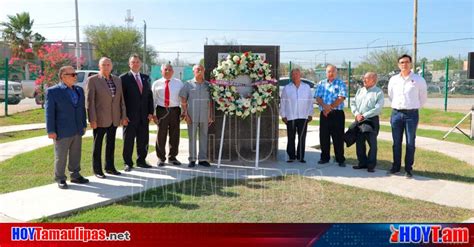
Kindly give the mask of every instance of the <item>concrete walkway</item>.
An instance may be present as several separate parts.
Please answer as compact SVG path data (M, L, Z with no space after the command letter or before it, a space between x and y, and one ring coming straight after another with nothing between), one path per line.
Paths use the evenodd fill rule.
M244 166L237 166L223 163L219 170L215 165L210 168L198 167L191 169L184 165L179 167L169 165L164 167L147 169L137 168L120 176L109 176L105 180L89 177L91 183L84 185L70 184L69 190L59 190L56 184L52 184L15 192L0 195L0 222L29 221L47 217L65 216L78 211L110 204L124 199L134 194L150 189L200 176L206 176L231 179L248 179L267 178L284 175L297 174L313 179L323 180L371 190L385 192L400 196L427 201L447 206L464 208L474 210L474 185L469 184L415 176L412 180L401 176L387 176L385 170L378 170L372 174L359 170L353 170L350 166L341 168L334 164L324 165L315 165L320 155L319 151L311 148L307 149L306 157L307 163L285 163L286 155L282 148L286 146L286 138L280 138L279 145L278 162L265 161L260 163L260 169L254 169L253 163L244 164ZM187 161L187 139L180 139L180 153L177 158L184 163ZM318 145L318 132L313 128L308 131L308 146ZM150 154L147 159L150 164L156 165L157 160L156 155ZM151 135L150 144L155 141L154 135Z
M0 133L14 132L18 131L35 130L40 129L44 129L46 128L46 124L44 123L37 123L33 124L15 125L5 126L1 126L0 129Z

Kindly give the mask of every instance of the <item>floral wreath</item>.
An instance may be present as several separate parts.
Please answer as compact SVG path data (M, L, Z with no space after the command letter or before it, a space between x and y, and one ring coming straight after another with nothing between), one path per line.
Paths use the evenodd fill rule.
M276 89L276 82L271 75L271 66L268 62L263 60L260 56L249 52L243 53L232 53L228 55L226 59L219 62L218 67L211 72L211 77L214 78L211 82L211 97L217 104L217 109L230 116L235 115L244 119L251 114L259 114L265 110L270 102L274 98L273 93ZM236 83L232 81L239 75L248 75L252 82L252 91L249 96L243 97L237 92Z

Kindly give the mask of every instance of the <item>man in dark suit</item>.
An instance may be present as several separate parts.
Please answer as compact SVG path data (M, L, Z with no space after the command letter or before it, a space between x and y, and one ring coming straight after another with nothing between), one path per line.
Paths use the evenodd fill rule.
M80 168L82 137L85 132L87 125L86 121L85 98L83 88L74 85L77 75L73 67L69 66L65 66L59 69L59 77L61 82L47 90L45 108L47 133L49 138L54 140L55 156L55 179L60 189L67 189L65 170L67 161L69 157L68 171L70 172L71 182L82 184L90 182L80 175Z
M124 170L128 172L132 170L133 164L132 157L135 139L136 137L137 147L137 158L136 162L138 167L147 168L152 168L145 160L148 152L149 132L149 121L153 120L153 115L154 107L150 79L148 75L140 73L141 61L138 55L135 54L129 57L129 63L130 71L121 75L123 93L127 114L129 121L128 125L124 127L123 137L124 141L123 154L124 163L125 165Z

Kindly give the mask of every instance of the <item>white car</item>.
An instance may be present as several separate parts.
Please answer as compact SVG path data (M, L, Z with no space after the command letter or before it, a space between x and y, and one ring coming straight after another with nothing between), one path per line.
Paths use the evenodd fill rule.
M8 84L8 103L11 104L18 104L24 97L22 90L22 84L18 82L13 81L9 81ZM5 96L6 90L5 86L5 82L4 80L0 80L0 102L4 102L6 97Z
M278 80L279 92L281 97L281 94L284 87L285 86L290 83L290 81L288 77L282 77ZM316 89L317 84L309 79L301 78L301 80L304 84L305 83L310 86L313 97Z

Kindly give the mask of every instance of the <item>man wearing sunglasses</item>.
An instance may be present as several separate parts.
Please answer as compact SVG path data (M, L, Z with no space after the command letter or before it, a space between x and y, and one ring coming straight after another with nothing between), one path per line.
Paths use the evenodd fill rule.
M165 166L166 155L165 146L167 137L169 134L169 146L170 148L168 156L168 161L174 165L182 165L176 158L178 151L180 132L180 121L181 113L179 92L183 86L183 84L180 79L172 78L174 71L170 63L161 65L162 77L154 82L152 86L152 90L156 115L154 119L158 126L158 130L156 147L156 151L158 158L158 166Z
M153 114L154 110L150 79L148 75L139 72L142 64L139 55L133 54L129 59L129 63L130 71L121 75L120 78L122 82L123 90L123 94L129 121L128 125L124 129L123 135L124 143L123 151L124 171L129 172L133 166L132 156L133 152L135 139L137 144L137 158L136 163L138 167L145 168L152 168L145 160L148 152L149 132L149 121L153 120Z
M106 143L105 172L112 175L120 175L121 173L116 170L114 163L115 142L116 130L119 125L128 125L128 119L126 113L126 109L122 92L122 83L120 78L111 74L113 66L111 59L104 57L99 60L99 73L88 78L86 86L87 104L88 115L90 124L93 131L94 140L93 157L93 169L95 176L102 179L106 178L102 170L102 145L105 134L106 136Z
M391 122L393 143L393 162L392 167L388 173L390 175L399 173L401 168L402 143L404 131L406 138L405 167L406 177L412 178L412 168L414 161L416 131L419 119L418 109L422 107L427 102L427 87L426 82L423 77L411 71L412 65L412 60L410 56L405 54L398 58L398 65L401 71L400 73L390 78L388 86L388 94L390 98L392 110L390 122Z
M60 189L67 189L68 187L66 180L65 170L67 161L69 158L68 168L72 183L84 184L90 181L80 175L81 148L82 146L82 137L85 133L87 125L86 121L85 98L83 89L75 85L77 74L72 66L65 66L60 68L58 75L61 81L56 85L48 89L46 95L45 114L48 137L54 141L55 157L55 179Z

